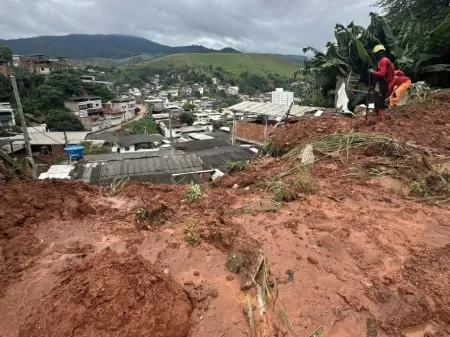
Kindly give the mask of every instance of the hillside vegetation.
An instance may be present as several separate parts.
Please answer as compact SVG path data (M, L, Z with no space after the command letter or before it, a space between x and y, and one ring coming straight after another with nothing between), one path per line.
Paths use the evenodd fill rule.
M277 74L284 77L292 77L293 72L298 68L298 64L284 59L278 56L263 54L234 54L214 53L206 54L192 53L190 54L180 54L172 55L153 60L137 66L143 68L156 69L179 68L188 66L193 67L205 73L213 73L216 68L221 68L225 71L237 76L244 72L248 72L250 74L264 76L268 74Z
M149 54L153 55L164 54L166 55L178 53L212 53L216 52L229 53L238 53L239 52L231 48L225 48L221 50L216 50L197 45L189 46L171 47L156 43L150 40L138 37L121 35L105 35L72 34L63 36L43 36L30 38L7 40L0 40L0 45L7 46L12 50L14 54L28 55L33 54L42 54L54 57L58 55L71 59L102 58L122 59L142 54Z
M108 68L122 66L132 65L149 61L154 59L154 57L150 55L138 55L132 57L121 59L96 58L80 59L70 59L69 64L74 67L80 68L84 68L89 65L91 66L104 67Z

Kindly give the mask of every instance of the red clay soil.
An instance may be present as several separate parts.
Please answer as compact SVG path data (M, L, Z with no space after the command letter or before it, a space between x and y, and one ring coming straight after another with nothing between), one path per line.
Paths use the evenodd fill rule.
M190 328L191 303L184 289L170 277L155 269L150 262L137 255L120 255L107 248L100 253L70 265L67 270L63 271L64 276L62 280L32 311L19 333L19 337L34 336L50 337L69 336L85 337L90 336L114 336L183 337L187 336Z
M281 128L275 129L272 135L277 146L281 149L288 150L298 144L304 144L332 133L365 132L375 132L390 135L397 139L415 142L420 145L437 149L448 153L450 149L450 92L441 92L433 95L424 101L388 110L384 122L375 126L373 123L366 123L365 117L350 118L342 116L325 115L321 117L312 117L306 121L301 121ZM369 120L373 122L374 116Z

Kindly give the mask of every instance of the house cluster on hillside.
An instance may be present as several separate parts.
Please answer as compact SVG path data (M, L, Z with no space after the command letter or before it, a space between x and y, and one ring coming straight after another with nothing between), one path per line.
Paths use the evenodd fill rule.
M96 132L113 127L136 117L136 102L134 98L128 98L130 97L114 99L107 103L103 103L100 97L77 97L69 99L64 102L65 106L73 112L75 116L77 116L86 130Z
M39 75L46 75L51 73L54 69L61 68L68 68L68 64L64 58L53 59L41 54L34 55L25 56L19 55L13 55L12 67L15 67L26 70L32 74Z

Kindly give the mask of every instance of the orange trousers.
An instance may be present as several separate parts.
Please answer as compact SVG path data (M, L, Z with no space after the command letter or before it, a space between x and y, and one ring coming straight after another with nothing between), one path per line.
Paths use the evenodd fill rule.
M391 108L392 107L397 106L399 102L402 95L407 92L412 83L411 81L408 81L399 86L394 90L389 99Z

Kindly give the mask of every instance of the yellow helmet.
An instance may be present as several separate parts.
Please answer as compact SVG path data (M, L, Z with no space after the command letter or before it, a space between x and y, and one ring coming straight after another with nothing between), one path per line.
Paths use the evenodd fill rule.
M386 50L384 46L380 44L381 45L377 45L373 48L373 52L374 54L380 52L380 51L384 51Z

